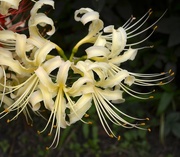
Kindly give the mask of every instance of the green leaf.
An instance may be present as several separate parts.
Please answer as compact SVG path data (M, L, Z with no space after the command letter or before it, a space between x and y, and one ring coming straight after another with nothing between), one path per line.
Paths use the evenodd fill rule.
M165 92L166 93L163 93L162 97L161 97L159 105L158 104L157 115L158 115L162 114L166 109L170 103L173 97L173 93L169 93Z
M173 125L172 132L176 137L180 138L180 123L174 123Z

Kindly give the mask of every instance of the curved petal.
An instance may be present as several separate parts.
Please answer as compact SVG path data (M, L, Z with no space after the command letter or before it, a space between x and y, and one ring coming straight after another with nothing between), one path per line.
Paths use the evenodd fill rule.
M5 15L7 14L9 9L11 8L16 9L18 9L19 4L21 0L0 0L1 1L0 4L0 14Z
M89 109L91 107L92 103L91 104L92 99L92 95L90 94L85 94L84 96L83 94L73 106L70 106L70 114L68 114L68 115L70 122L68 123L72 124L81 119Z

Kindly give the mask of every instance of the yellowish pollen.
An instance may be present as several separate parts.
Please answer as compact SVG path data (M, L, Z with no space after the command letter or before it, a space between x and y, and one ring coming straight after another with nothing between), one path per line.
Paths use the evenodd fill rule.
M48 133L48 136L51 136L51 133Z
M124 123L123 126L126 126L128 124Z
M4 108L4 112L8 112L10 111L6 108L5 110Z
M155 26L154 29L155 30L159 27L157 26Z
M148 131L151 132L151 130L152 129L148 128Z
M121 138L121 136L118 136L117 139L119 142Z
M38 129L37 133L40 134L40 131Z
M8 123L11 121L8 119L7 122Z
M162 85L163 84L162 80L160 83L159 81L159 85Z
M160 73L163 74L165 74L165 72Z
M171 73L171 76L175 75L174 74L174 73L175 72Z
M149 121L151 119L147 118L145 119Z
M141 123L140 125L145 125L145 123Z
M151 99L155 97L153 96L148 97Z
M109 137L113 138L114 136L111 134L109 134Z
M170 73L173 71L170 69L169 72Z
M55 128L58 126L56 125L52 126Z
M89 124L93 124L90 120L88 123Z
M46 147L46 150L49 150L49 147Z
M87 114L85 114L84 117L87 118L90 116Z

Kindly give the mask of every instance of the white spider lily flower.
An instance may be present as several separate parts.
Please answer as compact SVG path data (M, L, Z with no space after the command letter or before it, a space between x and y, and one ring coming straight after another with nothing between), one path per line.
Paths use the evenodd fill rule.
M4 88L6 90L2 90L0 94L1 96L1 101L4 102L4 96L8 96L15 101L12 102L12 104L8 104L4 111L0 113L0 118L4 117L6 115L10 112L15 111L17 111L17 114L11 119L7 121L9 122L13 120L18 117L18 115L22 112L25 114L26 118L31 118L27 107L29 103L31 96L35 90L37 90L38 85L39 83L39 79L37 75L36 75L34 71L40 67L45 66L46 71L49 75L58 65L59 67L59 63L55 64L51 64L51 59L47 61L45 61L47 55L51 50L55 48L54 44L48 41L47 41L44 46L34 52L34 56L33 60L28 60L24 49L25 47L23 44L25 44L25 42L21 42L22 44L16 44L17 48L18 51L17 56L22 57L28 61L26 62L24 61L25 64L21 63L21 61L15 60L11 52L7 53L1 51L0 63L3 68L9 70L9 76L11 80L10 82L7 82L8 76L5 72L3 75L4 79L3 83L0 84L0 86ZM19 36L17 41L21 41L20 38L25 36L21 35L17 35ZM15 79L11 79L14 75L15 73ZM8 49L4 51L8 52Z
M39 101L43 101L45 105L46 108L51 112L48 120L46 125L42 131L38 131L38 133L41 133L45 131L50 124L50 130L48 135L50 136L52 133L54 128L56 129L55 133L54 138L51 145L46 149L48 149L52 147L57 147L60 137L60 129L62 128L66 128L67 125L69 125L67 120L66 122L66 116L67 116L65 111L68 107L68 102L71 101L66 91L67 86L66 83L68 76L69 69L71 65L70 61L63 62L65 61L61 61L60 64L59 68L55 82L56 83L53 83L49 76L45 73L43 68L40 68L36 70L36 74L40 80L39 91L41 92L37 93L37 91L35 96L34 94L32 101L34 101L34 97L38 97L37 102ZM55 92L55 95L53 95L53 92ZM65 98L66 96L67 100Z
M134 120L146 120L144 119L140 119L133 117L130 116L124 113L114 106L110 101L114 101L121 100L121 102L125 102L122 96L122 90L116 89L118 90L114 89L113 88L126 78L129 75L127 71L122 71L118 74L113 77L108 78L106 79L103 77L104 73L107 73L109 67L108 64L101 63L93 62L86 60L85 62L81 61L79 61L75 67L79 70L75 71L83 76L77 80L68 91L69 94L76 95L84 95L91 94L93 102L97 111L100 120L103 127L107 134L111 137L115 137L119 139L120 139L120 136L117 137L113 132L111 128L110 127L109 122L111 122L115 124L115 125L122 126L126 128L134 128L144 129L138 126L142 124L133 124L125 120L123 117L127 117ZM84 110L86 103L82 103L84 104L84 108L81 110L85 115L86 110ZM70 116L70 123L74 123L74 118L72 121ZM77 107L72 105L73 109Z
M17 9L18 9L19 4L21 0L0 0L0 14L4 15L8 14L8 12L10 8Z
M141 27L146 21L149 17L151 13L150 9L141 19L131 26L130 27L131 21L135 19L133 18L129 21L122 27L120 27L116 30L115 31L114 26L109 26L104 28L104 32L107 33L112 33L107 35L100 34L96 41L94 45L86 49L87 58L98 62L104 62L108 63L111 68L109 69L109 73L111 77L115 76L118 73L124 69L120 68L120 64L126 61L130 60L134 60L137 53L139 49L146 48L148 47L137 48L135 49L131 48L131 46L137 45L143 42L153 33L155 29L153 29L152 33L146 38L139 42L137 42L133 44L127 44L127 40L136 36L151 28L159 19L153 24L149 27L137 33L133 34L135 32L141 28ZM129 75L124 79L124 83L122 82L119 83L120 88L132 96L140 99L144 99L153 98L153 96L145 96L151 94L154 90L152 92L144 93L139 92L131 89L127 86L131 86L133 84L140 86L152 86L161 85L165 84L169 82L168 80L174 73L170 70L169 72L165 72L158 74L144 74L129 72L128 71ZM143 20L146 16L148 16L147 17L138 28L135 28L135 31L131 30L135 26ZM131 31L127 33L130 29Z

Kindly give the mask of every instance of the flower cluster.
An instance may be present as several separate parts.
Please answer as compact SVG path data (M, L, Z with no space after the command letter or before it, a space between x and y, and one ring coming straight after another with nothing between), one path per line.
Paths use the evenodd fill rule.
M85 25L89 24L88 34L75 45L69 58L65 54L63 50L57 45L44 36L52 36L55 32L54 21L44 13L40 12L40 8L44 5L48 5L54 8L54 0L46 0L32 1L30 6L24 6L29 0L0 0L0 22L1 26L0 35L0 104L3 109L0 113L0 118L4 117L11 112L16 113L12 118L7 120L8 123L17 118L23 112L28 123L32 120L31 114L32 110L36 114L42 116L40 111L46 109L50 113L46 125L43 130L37 132L41 133L49 128L49 136L55 131L52 143L48 148L57 146L60 138L60 130L80 120L84 123L91 124L92 122L87 120L88 114L86 113L94 104L98 116L105 131L110 137L115 137L119 140L121 136L116 136L111 129L109 122L122 127L143 129L144 122L138 122L149 118L141 119L132 117L124 113L114 105L125 101L122 94L125 92L134 97L141 99L147 99L152 98L151 94L153 91L146 93L142 93L131 89L131 85L144 86L149 86L162 85L169 82L169 78L174 74L171 71L158 74L143 74L130 72L125 69L121 68L121 63L130 60L134 60L139 49L148 47L133 48L147 39L154 31L156 26L148 37L139 42L128 44L128 39L133 38L153 27L155 23L146 29L140 31L141 26L144 24L151 14L151 9L138 21L134 23L135 18L131 17L123 26L116 29L113 25L104 27L103 22L99 17L99 13L89 8L81 8L75 12L75 20L80 22ZM12 28L14 20L10 20L7 26L6 21L7 19L25 11L29 9L31 14L25 18L29 26L22 25L22 21ZM78 50L80 46L87 43L92 44L84 52L84 56L77 57ZM15 31L19 27L29 32L27 33ZM127 118L134 120L134 123L130 123ZM47 31L46 26L50 27L52 29ZM56 51L58 55L54 55ZM47 33L44 35L44 30Z

